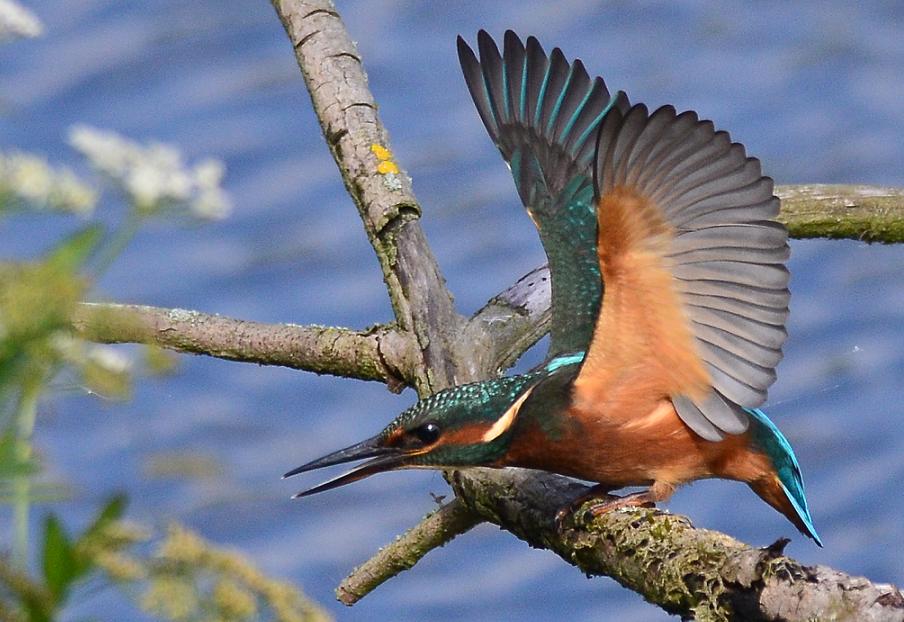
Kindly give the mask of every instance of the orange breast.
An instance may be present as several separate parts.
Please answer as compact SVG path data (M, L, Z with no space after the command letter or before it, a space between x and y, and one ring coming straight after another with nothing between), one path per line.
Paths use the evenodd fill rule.
M679 418L670 400L662 399L655 401L634 401L635 413L622 412L630 404L618 405L618 413L606 408L582 409L574 405L567 415L567 422L558 438L551 438L543 432L536 421L526 421L516 435L505 461L506 465L540 469L617 487L651 484L656 481L677 485L700 478L717 477L753 482L771 471L768 459L749 443L748 434L730 436L719 442L706 441L695 434Z

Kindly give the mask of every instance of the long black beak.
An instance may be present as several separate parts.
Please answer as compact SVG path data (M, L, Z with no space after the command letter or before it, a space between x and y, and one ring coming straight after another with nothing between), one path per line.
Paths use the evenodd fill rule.
M302 473L326 467L369 458L373 459L342 475L312 488L295 494L292 498L298 498L311 495L345 485L365 478L373 474L390 470L403 466L405 453L397 448L380 446L380 437L376 436L341 450L334 452L289 471L284 475L283 479Z

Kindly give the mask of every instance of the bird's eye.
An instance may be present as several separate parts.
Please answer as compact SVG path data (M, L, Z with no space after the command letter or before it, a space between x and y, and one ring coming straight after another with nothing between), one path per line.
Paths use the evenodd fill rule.
M431 444L437 440L440 434L440 427L435 423L429 422L413 430L414 435L422 442L425 444Z

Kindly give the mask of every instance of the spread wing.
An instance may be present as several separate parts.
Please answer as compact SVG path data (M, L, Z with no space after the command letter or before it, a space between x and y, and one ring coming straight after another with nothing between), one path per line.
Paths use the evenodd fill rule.
M789 255L786 228L774 220L780 206L770 178L762 176L759 161L746 156L744 148L691 111L678 115L672 107L662 107L651 114L641 104L624 113L614 110L602 122L593 169L598 215L598 258L606 293L591 345L575 385L578 399L604 401L628 375L649 393L671 398L681 419L699 435L713 441L746 430L749 419L743 408L755 408L764 402L782 354L789 297L789 274L784 264Z
M628 102L623 92L612 96L601 78L591 80L579 59L569 64L558 47L548 56L535 38L529 36L525 45L511 30L505 33L503 54L485 31L478 33L479 59L462 38L458 38L459 58L466 82L484 125L510 167L521 199L538 230L549 261L552 295L552 316L550 357L585 350L590 342L599 309L602 286L596 254L596 214L594 210L591 165L599 125L610 109L628 110Z

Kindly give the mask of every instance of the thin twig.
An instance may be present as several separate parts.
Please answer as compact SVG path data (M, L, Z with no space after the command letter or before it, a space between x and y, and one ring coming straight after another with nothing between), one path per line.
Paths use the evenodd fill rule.
M548 267L542 266L531 271L506 290L496 295L471 318L457 345L464 353L473 366L475 375L490 369L499 374L512 365L519 357L549 330L551 285Z
M468 531L482 522L481 518L468 508L458 498L424 517L420 523L383 548L366 562L354 570L342 582L336 590L337 599L345 605L351 606L389 579L403 571L410 569L425 555L432 550L443 546L457 536Z

